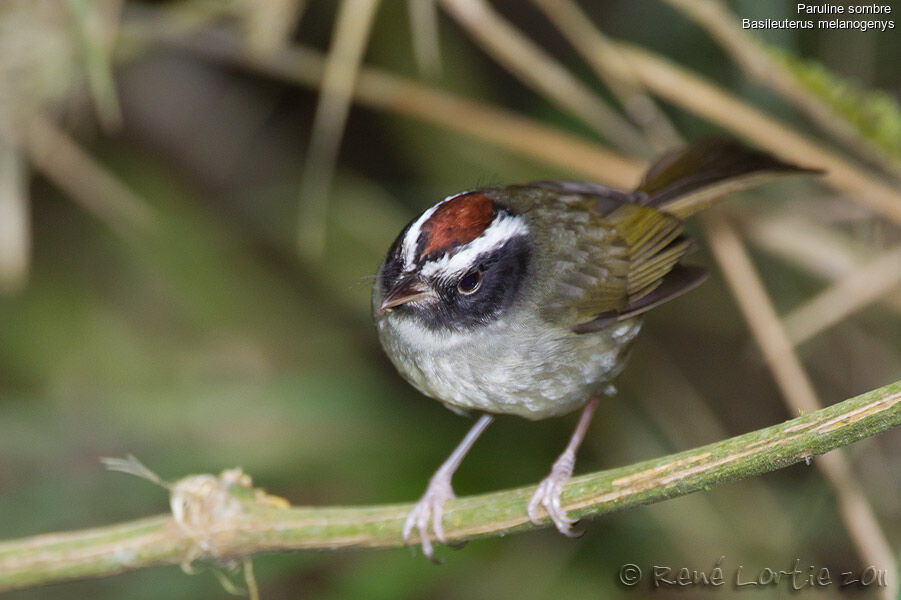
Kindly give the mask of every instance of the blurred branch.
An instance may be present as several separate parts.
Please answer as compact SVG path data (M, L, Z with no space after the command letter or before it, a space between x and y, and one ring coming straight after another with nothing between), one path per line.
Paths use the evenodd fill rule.
M832 152L822 149L821 145L774 119L696 74L662 57L640 47L619 42L619 48L648 89L660 96L737 134L749 139L783 159L806 166L824 169L826 173L823 180L855 200L882 214L896 223L901 223L901 190L894 188L876 174Z
M31 244L28 191L25 160L10 134L12 129L3 122L5 113L0 109L0 294L15 292L24 287L29 271Z
M507 110L468 99L394 75L375 68L367 67L360 70L354 90L354 99L361 105L380 110L385 110L470 135L480 140L542 161L578 175L623 188L633 188L639 182L644 169L644 164L623 157L581 137L565 133L554 127ZM129 20L125 34L143 41L165 42L185 48L207 58L234 64L299 85L316 88L321 85L325 57L320 52L300 46L286 48L266 56L255 55L243 49L231 35L208 31L187 37L176 36L162 17Z
M243 5L245 36L247 44L251 51L261 54L267 54L289 43L293 31L306 10L308 0L270 0L266 2L258 2L254 0L245 0Z
M897 173L901 172L901 162L872 144L840 114L806 88L789 69L774 58L773 52L767 49L754 35L740 27L738 20L720 0L663 0L680 10L707 30L713 39L730 54L735 62L755 81L777 92L796 106L825 131L840 141L844 142L857 153L877 162L887 169Z
M413 48L413 52L420 74L428 78L435 78L439 76L441 71L440 30L439 31L436 0L407 0Z
M309 145L302 174L299 201L297 236L297 247L303 258L318 260L325 246L328 209L328 194L353 94L353 89L369 36L379 0L343 0L335 24L332 43L325 62Z
M628 62L620 56L616 44L597 28L574 0L531 0L547 16L617 98L630 117L639 125L646 136L658 150L667 150L682 144L682 139L675 127L653 99L644 91L644 87L631 70Z
M851 314L875 302L896 290L901 284L901 245L885 252L858 268L783 317L786 332L791 342L795 345L801 344L848 317Z
M69 0L68 5L77 29L88 81L99 120L108 133L121 127L122 116L112 69L112 48L116 33L121 8L119 0Z
M568 111L596 130L609 141L637 156L647 155L649 149L641 133L627 120L622 117L564 67L547 54L528 37L515 28L483 0L439 0L442 6L459 22L488 53L491 57L540 94Z
M783 395L787 405L794 411L801 413L817 411L821 405L816 393L769 298L756 270L737 232L717 211L709 211L703 218L707 229L712 251ZM864 561L873 564L896 564L892 550L845 456L840 453L832 453L816 463L833 488L848 532ZM893 599L896 594L889 589L884 596Z
M346 548L386 548L403 546L401 528L412 504L353 507L280 507L280 499L251 488L249 479L238 470L229 470L219 476L195 475L171 484L173 516L159 516L88 530L44 535L0 543L0 591L87 577L101 577L157 565L186 565L195 560L231 561L258 553L306 550L336 550ZM578 518L596 516L684 495L718 485L779 469L901 425L901 381L781 424L666 457L574 478L565 488L562 498L565 508ZM455 542L533 529L525 510L534 486L450 500L445 510L444 529L450 541ZM891 572L895 563L879 563Z
M833 280L849 277L864 267L871 258L866 256L862 250L854 247L838 232L812 223L808 220L783 214L741 218L742 230L755 245L768 252L817 276ZM880 300L897 313L901 313L901 285L893 292L883 296Z
M23 144L34 166L84 208L98 217L118 233L127 238L136 231L144 232L152 226L153 216L150 207L76 144L69 136L43 115L34 115L29 121Z
M853 272L865 259L867 255L863 248L853 245L848 238L835 228L828 227L807 217L783 211L749 215L729 210L729 217L740 222L742 231L754 244L786 261L791 263L818 277L828 279L837 279Z

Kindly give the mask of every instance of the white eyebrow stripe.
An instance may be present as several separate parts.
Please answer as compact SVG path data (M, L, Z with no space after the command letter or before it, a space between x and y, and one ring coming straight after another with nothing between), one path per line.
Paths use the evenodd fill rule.
M424 212L410 226L403 240L401 256L404 264L404 271L411 271L414 267L414 263L416 256L416 249L422 226L432 215L439 206L451 199L470 193L470 191L465 191L447 197L440 201Z
M427 210L413 223L407 231L402 244L402 257L405 271L412 270L415 257L418 239L421 233L421 226L434 212L439 205L445 201L442 201Z
M512 239L528 233L528 227L523 217L500 213L489 227L476 239L450 253L444 254L441 258L427 262L423 267L421 273L425 278L439 274L445 277L464 274L474 267L477 259L480 255L496 250Z

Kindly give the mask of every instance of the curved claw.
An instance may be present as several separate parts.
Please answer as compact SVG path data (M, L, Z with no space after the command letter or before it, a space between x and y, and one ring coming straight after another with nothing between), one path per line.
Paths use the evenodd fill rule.
M528 514L532 522L537 525L541 524L537 510L539 505L543 506L548 515L558 530L569 537L578 537L582 533L572 531L572 526L578 521L568 517L565 511L562 507L560 498L563 487L572 475L575 462L576 452L585 436L586 431L599 402L598 398L594 397L585 406L568 445L552 466L550 474L542 481L528 505ZM607 393L612 393L616 390L610 386Z
M492 421L494 416L484 413L472 427L457 447L431 478L425 493L410 513L403 528L403 540L407 545L414 526L418 529L423 552L432 562L439 563L434 557L434 550L428 534L428 528L430 516L435 537L441 542L447 544L442 522L444 505L447 500L455 497L451 485L451 479L463 458L475 441Z
M569 448L558 459L552 467L551 472L539 485L528 505L528 514L531 521L537 525L541 525L541 520L538 513L538 507L542 506L558 530L568 537L579 537L581 532L572 531L572 526L577 523L577 519L573 519L567 516L566 512L563 508L560 497L563 487L570 478L574 467L574 454Z
M434 477L430 482L425 493L409 514L405 522L402 535L405 544L410 545L410 536L414 526L418 531L423 552L432 562L439 563L435 558L433 546L430 539L428 530L430 521L436 539L442 543L447 544L442 522L444 505L447 500L455 497L448 478L440 477Z
M560 498L562 488L568 478L561 480L552 474L542 481L529 503L528 508L528 514L532 523L538 525L542 524L538 511L539 506L543 507L555 526L560 532L569 537L581 537L582 532L572 531L572 526L576 524L579 520L568 517L562 506Z

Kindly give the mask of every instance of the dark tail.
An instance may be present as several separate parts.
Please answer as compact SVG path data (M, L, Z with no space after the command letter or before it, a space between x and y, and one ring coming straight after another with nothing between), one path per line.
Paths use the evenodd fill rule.
M751 188L785 174L802 173L822 174L821 170L806 168L783 162L768 153L757 151L743 145L734 140L710 137L665 155L650 167L639 186L634 193L639 203L656 207L679 218L684 219L706 208L728 193Z

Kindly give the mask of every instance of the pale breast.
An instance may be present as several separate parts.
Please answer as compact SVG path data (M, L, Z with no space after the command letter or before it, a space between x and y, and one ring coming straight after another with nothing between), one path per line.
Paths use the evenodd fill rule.
M604 330L586 335L549 329L543 334L536 333L536 328L517 327L500 321L479 331L464 334L426 335L414 321L407 319L378 319L377 326L381 340L389 356L402 375L421 392L442 402L454 409L471 410L518 415L532 420L565 414L581 407L592 394L599 393L622 368L631 342L640 329L640 321L635 319L615 324Z

